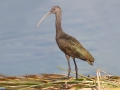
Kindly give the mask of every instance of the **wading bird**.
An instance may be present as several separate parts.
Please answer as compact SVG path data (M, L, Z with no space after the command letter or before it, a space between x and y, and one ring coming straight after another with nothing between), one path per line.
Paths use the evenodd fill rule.
M78 58L89 63L91 65L93 65L94 59L90 53L82 46L78 40L64 32L62 29L61 25L61 21L62 11L60 7L59 6L55 6L50 10L51 11L47 13L39 22L37 26L38 29L38 27L43 20L49 15L51 14L55 14L56 18L55 25L56 23L56 41L58 45L58 46L61 50L62 51L64 52L68 62L68 67L69 67L68 71L68 75L67 77L68 79L71 71L70 62L70 56L73 60L75 65L76 75L76 79L78 79L78 70L77 65L75 59L76 58Z

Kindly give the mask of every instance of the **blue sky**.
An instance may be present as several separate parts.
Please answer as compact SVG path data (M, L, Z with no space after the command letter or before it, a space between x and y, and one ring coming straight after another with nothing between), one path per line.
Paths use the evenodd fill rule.
M39 21L46 13L50 11L52 7L57 5L62 8L62 27L65 32L74 37L78 39L85 48L94 56L95 60L94 66L91 66L87 63L82 61L78 59L76 61L79 69L79 73L85 74L86 73L94 72L98 69L102 69L108 72L116 75L120 75L120 69L119 71L120 65L119 66L120 60L119 61L120 46L120 0L73 0L42 0L44 1L38 0L4 0L0 0L0 13L1 11L0 18L0 74L15 75L33 74L44 73L67 73L56 68L61 67L67 69L67 61L64 55L57 46L55 39L55 15L51 15L44 20L41 24L37 30L36 26ZM74 66L71 58L71 67L74 72Z

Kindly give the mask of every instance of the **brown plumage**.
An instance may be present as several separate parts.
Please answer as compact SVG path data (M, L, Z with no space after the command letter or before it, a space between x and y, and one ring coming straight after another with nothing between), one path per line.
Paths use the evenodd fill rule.
M75 60L75 58L78 58L87 62L91 65L93 65L94 59L90 53L80 44L78 40L77 40L73 37L67 34L62 30L61 23L61 17L62 13L61 15L62 11L61 8L58 6L54 6L49 13L46 14L40 21L37 26L38 27L40 23L41 23L43 19L47 17L49 14L55 14L56 18L56 23L55 21L56 27L56 41L60 49L64 52L66 57L68 61L68 68L69 66L68 73L68 79L71 71L70 62L69 59L70 61L70 56L73 60L75 65L76 75L76 79L78 79L78 70Z

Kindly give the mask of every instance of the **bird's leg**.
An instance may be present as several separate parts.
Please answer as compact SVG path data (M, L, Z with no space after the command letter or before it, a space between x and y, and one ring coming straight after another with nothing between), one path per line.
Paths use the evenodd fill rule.
M78 80L78 70L77 65L75 61L75 58L73 58L74 63L76 72L76 80Z
M69 79L70 74L71 70L70 61L70 56L69 55L65 55L67 59L68 63L68 74L67 78Z

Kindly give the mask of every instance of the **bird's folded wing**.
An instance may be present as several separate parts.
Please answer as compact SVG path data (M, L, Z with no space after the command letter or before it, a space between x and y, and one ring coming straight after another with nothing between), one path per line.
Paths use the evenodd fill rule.
M66 36L62 37L61 37L59 41L59 46L62 51L66 54L72 56L72 57L81 59L86 61L87 60L94 62L94 59L90 53L80 44L78 40L77 40L73 37L69 36L65 37Z

